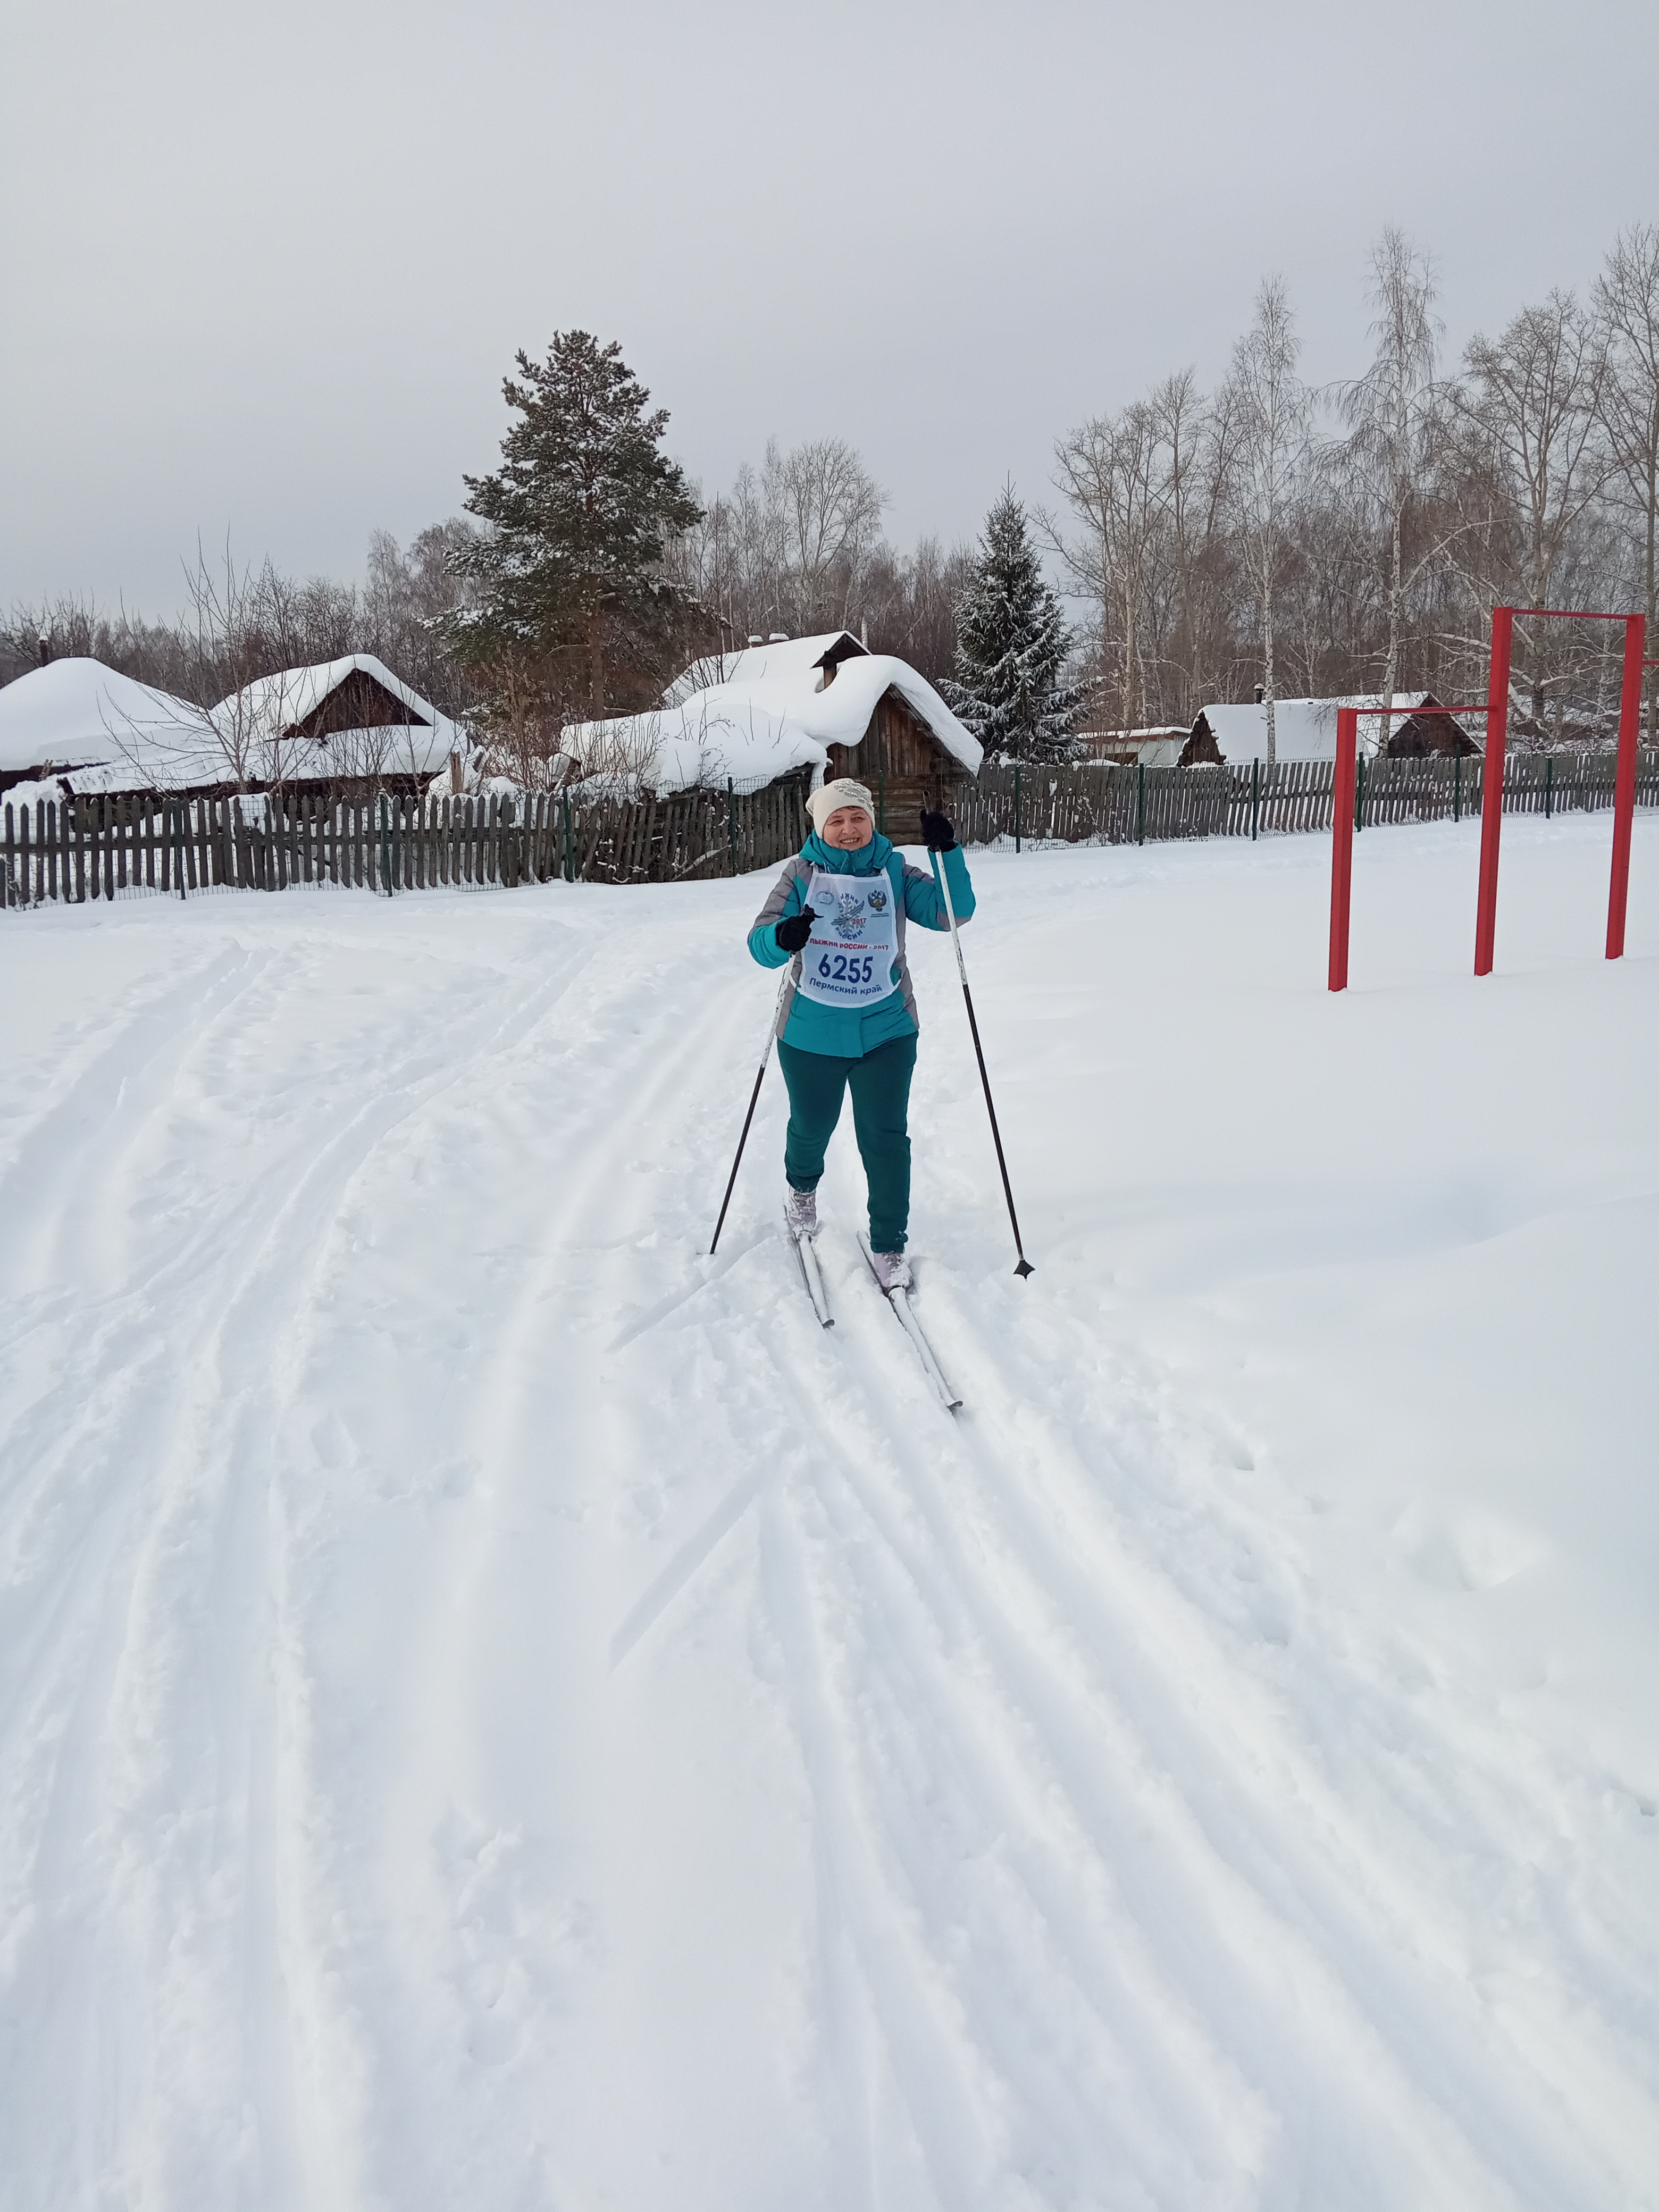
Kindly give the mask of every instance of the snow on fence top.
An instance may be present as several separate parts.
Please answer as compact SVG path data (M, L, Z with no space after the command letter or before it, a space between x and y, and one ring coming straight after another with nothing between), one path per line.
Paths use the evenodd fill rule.
M659 708L647 714L573 726L564 732L564 748L580 760L617 763L659 794L732 778L753 786L806 767L820 780L830 744L855 748L867 732L878 704L889 690L896 691L942 748L971 774L978 774L982 749L925 678L895 656L869 653L847 632L771 643L696 662L669 686Z

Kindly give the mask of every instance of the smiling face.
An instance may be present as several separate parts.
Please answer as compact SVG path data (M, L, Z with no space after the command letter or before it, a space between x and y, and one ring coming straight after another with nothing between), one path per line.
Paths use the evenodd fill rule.
M871 842L874 835L874 824L869 814L860 807L849 805L836 808L827 816L819 833L823 842L832 847L850 851L858 849Z

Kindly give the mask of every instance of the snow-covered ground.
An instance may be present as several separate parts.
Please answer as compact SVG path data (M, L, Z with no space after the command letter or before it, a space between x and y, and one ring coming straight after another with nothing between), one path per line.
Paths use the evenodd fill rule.
M1602 962L1608 817L1506 823L1497 976L1472 981L1474 825L1376 831L1358 848L1352 992L1326 994L1323 839L981 856L968 954L1035 1277L1018 1284L947 942L911 939L926 1025L915 1102L920 1306L968 1410L944 1415L857 1261L851 1132L830 1162L823 1253L840 1325L817 1329L775 1224L784 1097L773 1072L719 1257L705 1248L774 993L741 942L767 884L481 894L225 896L0 916L0 2207L343 2212L777 2212L1065 2208L1618 2208L1659 2204L1659 823L1638 823L1627 959Z

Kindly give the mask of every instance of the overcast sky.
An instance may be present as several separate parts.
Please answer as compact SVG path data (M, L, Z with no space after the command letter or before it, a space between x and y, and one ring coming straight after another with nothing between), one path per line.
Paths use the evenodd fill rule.
M1054 437L1186 363L1216 379L1267 271L1287 278L1311 380L1355 372L1365 358L1365 256L1389 220L1437 254L1450 349L1557 285L1583 289L1621 225L1659 219L1659 154L1651 122L1659 27L1654 0L1383 0L1364 9L1304 0L1254 5L864 4L811 10L737 3L292 0L254 11L210 0L5 10L0 384L0 606L67 592L171 613L198 538L298 573L359 576L371 528L409 537L463 504L462 473L492 467L507 417L499 387L514 355L574 325L613 338L671 416L671 449L711 491L777 436L845 435L890 493L890 538L972 536L1003 478L1042 499Z

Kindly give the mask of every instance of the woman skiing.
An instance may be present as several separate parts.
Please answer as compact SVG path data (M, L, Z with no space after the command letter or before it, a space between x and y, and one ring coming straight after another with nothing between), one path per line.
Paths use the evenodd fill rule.
M787 1224L796 1237L817 1233L816 1190L846 1091L851 1086L855 1132L868 1182L870 1249L884 1291L908 1287L911 1279L906 1258L910 1172L908 1102L920 1025L903 945L906 920L941 931L950 927L937 871L944 866L957 922L974 914L975 895L951 823L943 813L924 811L920 820L934 873L912 867L876 829L872 793L864 785L845 778L827 782L807 798L814 831L785 866L748 937L750 953L764 967L793 966L777 1023L778 1051L791 1102L785 1154Z

